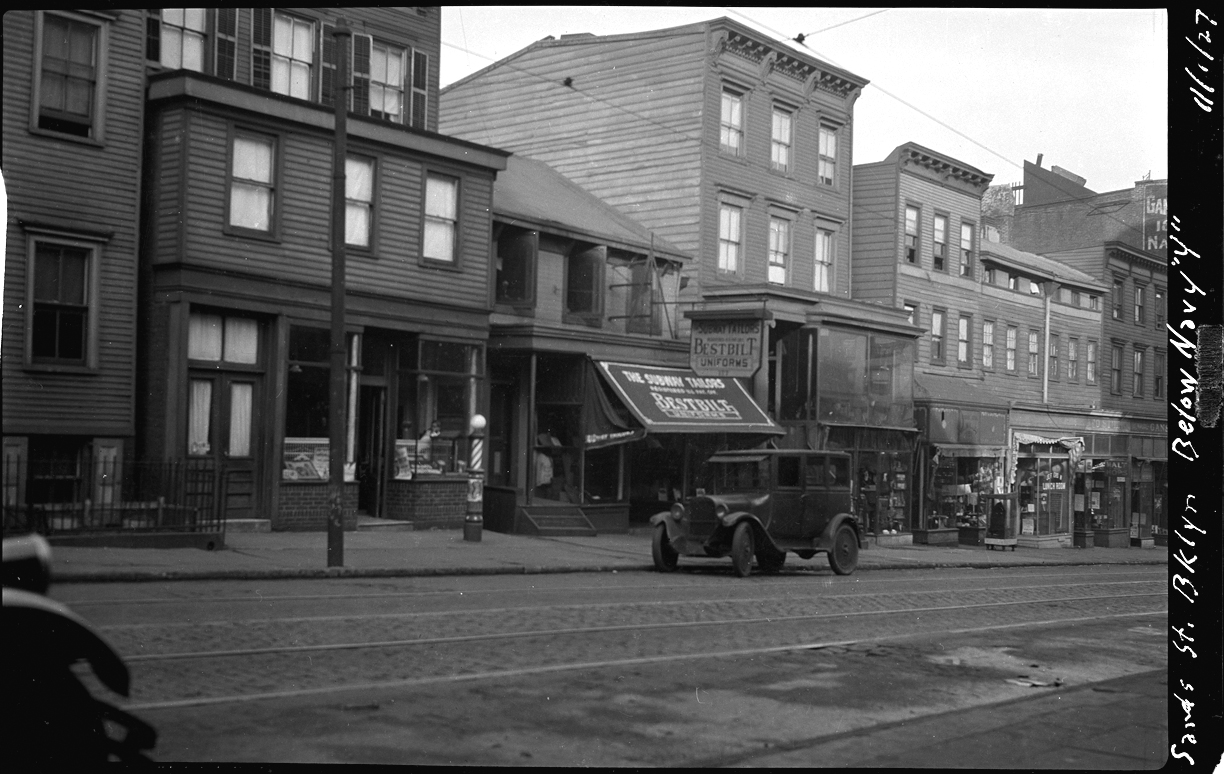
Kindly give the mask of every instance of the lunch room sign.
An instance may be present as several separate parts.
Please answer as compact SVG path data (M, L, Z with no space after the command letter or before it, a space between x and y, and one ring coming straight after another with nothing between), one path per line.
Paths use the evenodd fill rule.
M695 373L701 376L750 377L757 371L761 363L761 334L763 324L761 320L736 320L732 321L692 320L690 366Z

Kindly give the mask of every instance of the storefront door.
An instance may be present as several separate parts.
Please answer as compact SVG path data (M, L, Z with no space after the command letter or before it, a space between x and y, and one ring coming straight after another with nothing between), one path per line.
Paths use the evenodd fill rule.
M383 484L389 475L386 469L386 388L382 386L361 385L359 400L359 416L357 432L358 453L356 474L358 485L358 509L372 516L379 516L381 512Z
M259 479L259 424L256 420L260 397L258 377L248 373L210 372L191 370L188 381L188 456L194 458L211 458L222 472L221 481L223 494L222 517L228 519L257 518L259 511L259 494L257 486Z

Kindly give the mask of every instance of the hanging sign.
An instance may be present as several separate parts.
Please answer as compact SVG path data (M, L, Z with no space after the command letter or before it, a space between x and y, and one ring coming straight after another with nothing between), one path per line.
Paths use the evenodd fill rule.
M698 376L750 377L759 369L761 362L761 336L764 323L758 320L693 320L691 329L690 366Z

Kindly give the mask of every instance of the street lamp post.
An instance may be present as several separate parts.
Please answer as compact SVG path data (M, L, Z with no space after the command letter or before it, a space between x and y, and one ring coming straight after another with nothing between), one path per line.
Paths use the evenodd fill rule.
M342 567L344 563L344 528L343 524L346 450L346 362L345 309L346 273L345 248L347 131L346 122L348 104L348 51L351 32L344 17L339 17L334 28L337 66L333 92L335 112L335 133L333 149L331 228L332 252L329 409L329 511L327 525L327 567Z
M464 541L478 542L482 539L483 521L483 458L484 430L486 426L486 418L478 413L472 415L469 425L469 463L468 470L469 476L467 500L464 524Z

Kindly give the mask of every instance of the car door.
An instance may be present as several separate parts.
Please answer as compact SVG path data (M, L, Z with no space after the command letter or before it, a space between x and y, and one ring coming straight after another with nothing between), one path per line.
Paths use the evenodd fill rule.
M802 536L804 518L803 499L803 456L796 454L780 454L774 459L775 479L771 495L772 507L772 519L767 529L774 539L796 539Z

